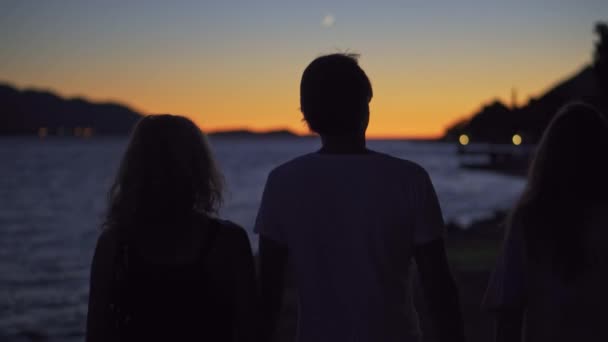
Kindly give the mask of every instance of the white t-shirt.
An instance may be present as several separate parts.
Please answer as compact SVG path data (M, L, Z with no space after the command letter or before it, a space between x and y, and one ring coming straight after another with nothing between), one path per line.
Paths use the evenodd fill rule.
M342 155L314 153L302 156L278 167L269 175L255 226L255 232L286 246L299 294L298 342L347 341L420 341L420 332L417 315L412 300L410 269L415 245L429 242L443 237L444 225L438 200L427 172L416 163L373 152L369 154L348 154Z

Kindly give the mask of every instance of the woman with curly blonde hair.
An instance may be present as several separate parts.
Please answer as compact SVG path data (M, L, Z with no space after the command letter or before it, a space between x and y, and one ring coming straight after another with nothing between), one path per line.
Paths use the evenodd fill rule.
M87 325L87 341L208 341L255 341L255 306L257 293L252 253L247 235L242 228L232 223L215 218L221 202L223 183L204 135L196 125L184 117L169 115L145 116L136 126L109 195L109 207L92 263L89 306Z

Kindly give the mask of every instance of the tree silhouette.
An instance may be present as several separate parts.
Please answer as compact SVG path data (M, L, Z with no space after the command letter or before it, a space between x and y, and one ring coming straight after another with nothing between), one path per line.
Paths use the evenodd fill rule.
M598 22L595 27L595 32L598 36L598 39L596 43L596 48L594 56L594 68L596 72L598 78L599 84L605 91L608 90L608 23L604 22Z

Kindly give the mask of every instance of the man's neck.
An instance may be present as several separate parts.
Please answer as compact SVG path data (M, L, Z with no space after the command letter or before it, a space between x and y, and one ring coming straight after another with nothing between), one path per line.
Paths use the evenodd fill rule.
M358 136L321 136L322 142L322 147L319 151L319 153L326 154L362 154L369 153L369 151L366 147L366 141L364 135L360 135Z

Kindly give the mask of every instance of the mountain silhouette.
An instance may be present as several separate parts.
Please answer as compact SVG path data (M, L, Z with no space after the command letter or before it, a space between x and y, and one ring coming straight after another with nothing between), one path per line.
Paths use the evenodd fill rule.
M448 128L444 137L446 141L457 141L460 134L467 134L472 142L497 143L510 143L512 136L519 133L527 143L537 143L548 124L560 107L571 101L584 101L594 105L604 112L607 110L606 97L598 82L596 74L591 66L584 66L579 72L554 86L537 98L531 98L525 106L518 108L511 108L496 99L491 103L472 115L470 119L461 120Z
M593 63L584 67L572 76L555 85L538 98L533 98L524 106L520 108L510 108L499 101L495 101L472 115L470 119L460 120L448 128L444 137L445 141L458 141L460 135L467 134L470 142L495 143L509 143L514 134L520 135L525 143L537 143L548 124L562 106L573 101L582 101L592 104L606 115L608 111L608 24L600 22L595 25L595 31L598 36Z
M80 135L85 133L99 135L125 135L130 133L133 127L142 115L135 111L123 105L115 103L96 103L80 98L66 99L48 91L32 90L19 90L12 86L0 83L0 135L39 135L42 128L47 135ZM278 130L262 132L255 132L244 129L211 132L209 136L216 138L245 139L262 137L267 138L288 138L300 136L288 130Z
M48 135L74 135L81 130L88 129L96 135L117 135L128 134L141 115L128 107L113 103L94 103L81 98L66 99L47 91L31 90L19 90L7 84L0 84L0 135L25 135L38 134L39 129L45 129Z

